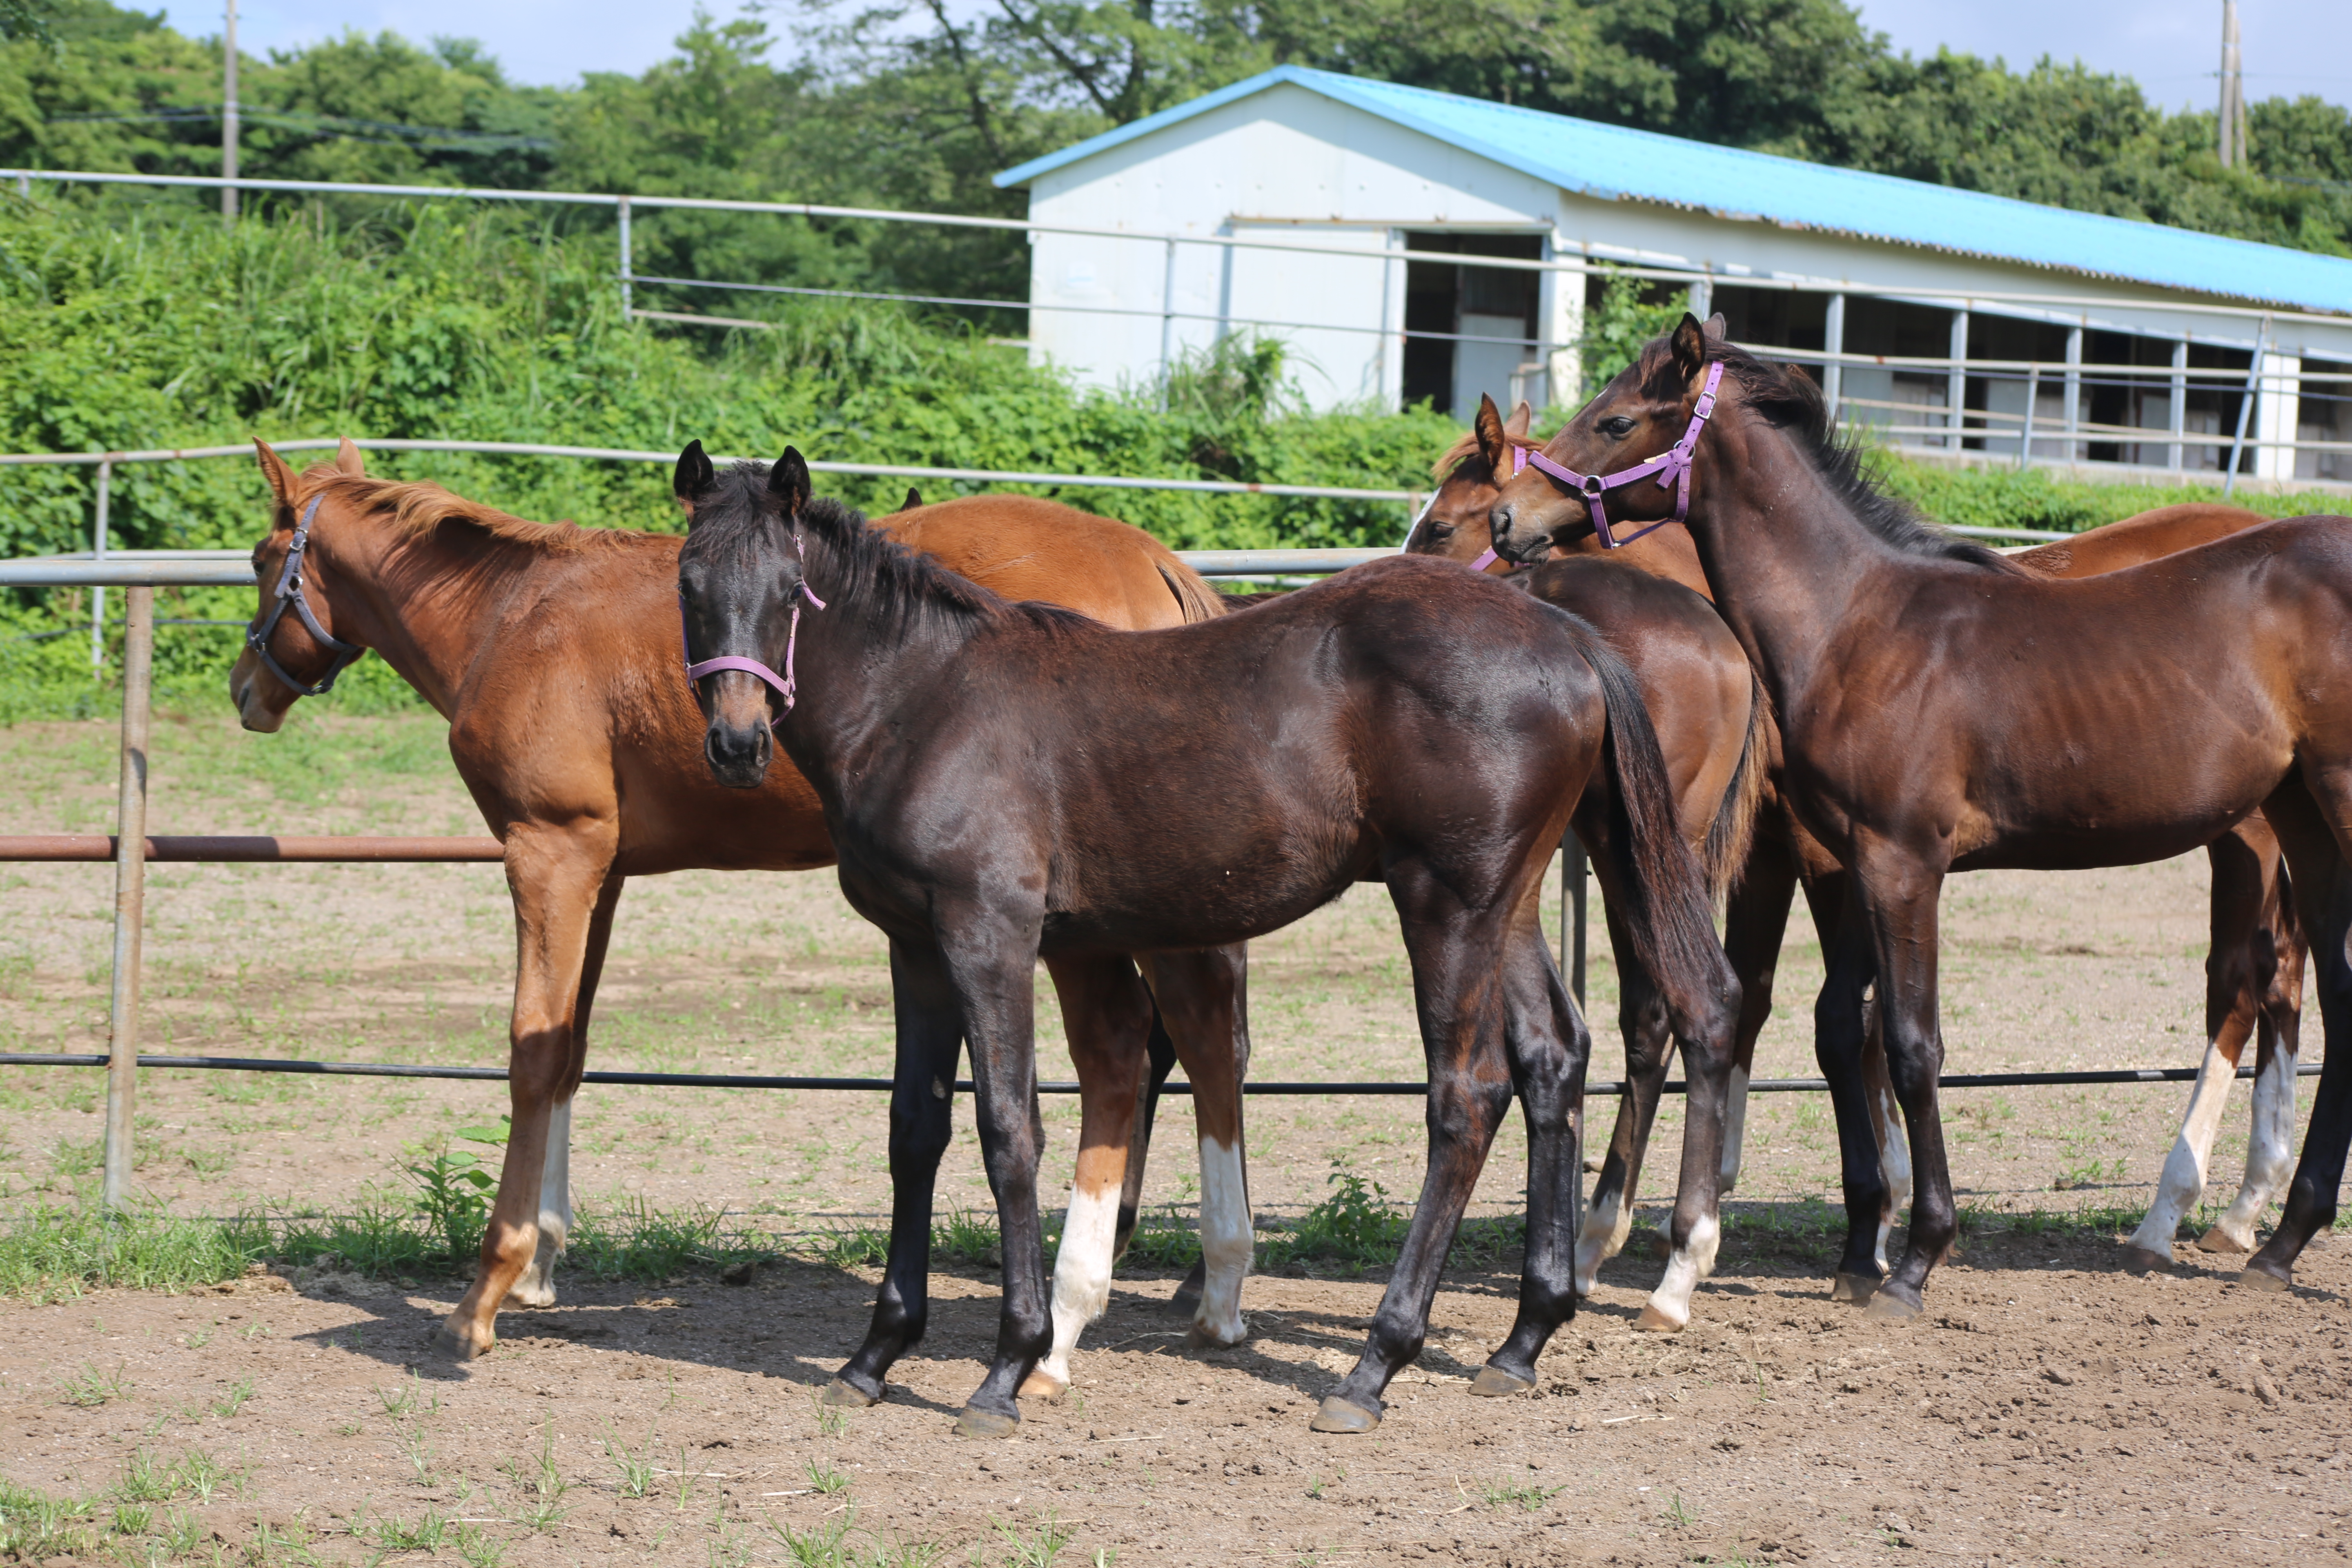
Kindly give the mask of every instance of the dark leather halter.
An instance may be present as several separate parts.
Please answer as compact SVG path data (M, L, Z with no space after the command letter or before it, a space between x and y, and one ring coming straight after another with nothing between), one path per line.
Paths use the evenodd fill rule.
M248 626L245 644L274 676L300 696L318 696L329 692L341 671L363 655L366 649L339 640L325 629L308 604L302 591L301 567L315 514L324 497L322 492L310 500L295 529L270 609ZM290 605L311 637L335 657L322 679L314 685L306 685L289 673L269 652L268 641Z

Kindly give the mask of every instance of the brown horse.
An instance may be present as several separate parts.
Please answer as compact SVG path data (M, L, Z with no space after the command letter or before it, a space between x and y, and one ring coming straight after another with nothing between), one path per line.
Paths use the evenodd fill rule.
M1839 1113L1851 1234L1842 1270L1865 1279L1871 1254L1856 1218L1879 1199L1879 1166L1849 1085L1864 1043L1863 986L1874 977L1891 1071L1906 1116L1917 1187L1906 1256L1871 1300L1874 1311L1913 1316L1957 1226L1937 1111L1937 907L1947 874L1983 867L2065 868L2147 862L2210 842L2259 807L2281 839L2315 965L2330 1058L2281 1226L2248 1265L2245 1279L2284 1285L2302 1246L2332 1218L2352 1124L2352 532L2340 518L2281 521L2123 572L2053 582L1927 527L1861 475L1856 450L1836 447L1820 391L1808 380L1720 342L1687 315L1545 446L1543 460L1504 485L1490 519L1496 550L1521 558L1597 526L1593 490L1629 525L1686 513L1689 529L1721 609L1770 689L1781 726L1786 800L1851 875L1818 1022ZM1661 484L1622 483L1646 453L1664 453Z
M2258 812L2207 847L2214 878L2205 1013L2209 1044L2155 1199L2124 1253L2135 1269L2168 1266L2179 1221L2200 1199L2218 1122L2250 1039L2256 1044L2256 1071L2246 1172L2232 1204L2196 1243L2205 1252L2249 1252L2255 1223L2285 1182L2291 1153L2305 951L2275 837ZM1753 859L1739 878L1727 910L1726 951L1743 988L1720 1187L1731 1191L1740 1158L1748 1083L1758 1039L1769 1013L1779 947L1795 888L1803 881L1826 953L1836 947L1832 928L1843 898L1843 870L1777 804L1776 793L1753 837ZM1516 564L1492 555L1488 523L1498 463L1522 466L1530 411L1523 401L1507 421L1486 399L1474 426L1433 468L1441 485L1405 548L1512 573ZM2014 565L2048 578L2092 576L2153 560L2270 521L2267 515L2218 502L2170 505L2007 556ZM1885 1246L1911 1186L1900 1117L1874 1029L1864 1054L1864 1092L1885 1178L1875 1263L1885 1272ZM1604 555L1703 589L1704 574L1687 531L1667 527L1612 553L1591 533L1550 552L1552 561ZM1599 1257L1614 1256L1631 1222L1632 1183L1613 1186L1613 1165L1597 1182L1586 1236L1606 1237L1599 1250L1580 1249L1580 1286L1588 1289ZM1622 1110L1612 1154L1632 1135L1630 1167L1638 1171L1650 1121L1629 1122L1630 1101ZM1659 734L1673 769L1680 733L1662 724ZM1623 1216L1607 1232L1597 1224L1614 1202ZM1641 658L1621 644L1641 677Z
M1694 1082L1694 1130L1721 1100L1732 990L1638 690L1620 660L1580 622L1507 587L1433 562L1384 560L1240 614L1160 633L1120 633L1034 605L1011 605L898 546L845 507L811 499L806 468L791 449L772 469L740 464L698 492L679 575L693 658L731 661L702 685L714 776L753 785L768 729L822 794L846 897L891 937L905 1082L929 1082L961 1035L971 1042L982 1134L1002 1233L1004 1292L995 1357L959 1422L968 1433L1014 1431L1019 1387L1048 1342L1034 1184L1037 1157L1030 973L1041 952L1081 966L1125 953L1233 942L1288 924L1368 877L1388 884L1403 924L1430 1073L1427 1180L1364 1354L1315 1418L1322 1431L1367 1431L1379 1423L1381 1390L1422 1346L1441 1268L1497 1123L1517 1092L1528 1121L1528 1242L1517 1322L1472 1387L1498 1394L1531 1388L1540 1349L1570 1313L1580 1085L1590 1042L1533 918L1542 873L1589 779L1609 773L1607 853L1622 862L1627 929L1660 984ZM927 1316L928 1228L894 1223L890 1261L868 1336L835 1384L842 1398L870 1403ZM945 1113L903 1088L892 1131L894 1178L925 1182ZM791 663L806 679L781 717L753 671ZM1202 1207L1213 1292L1222 1237Z
M519 935L510 1043L511 1132L478 1274L436 1342L461 1359L489 1350L500 1305L552 1303L552 1269L572 1220L567 1172L571 1103L584 1063L591 1005L625 879L688 868L805 870L834 860L815 795L795 771L780 767L752 794L716 786L701 757L702 724L680 668L676 536L525 522L427 485L368 479L356 447L298 479L266 444L256 446L276 501L272 530L254 553L265 612L287 605L231 672L230 689L247 730L276 731L294 701L346 658L325 642L377 651L449 722L452 756L490 827L503 840ZM887 525L978 578L1063 603L1116 626L1166 627L1221 613L1214 591L1141 531L1038 500L997 498L951 501L898 515ZM1127 1029L1133 996L1055 972L1084 1089L1082 1146L1064 1262L1073 1275L1056 1305L1055 1366L1106 1289L1121 1182L1140 1183L1142 1139L1133 1139L1138 1079L1106 1080L1091 1042L1109 1028ZM1246 1049L1241 949L1154 957L1158 1014L1190 1058L1202 1125L1231 1140ZM297 529L305 526L298 591L277 596Z
M1678 819L1719 900L1746 862L1768 765L1769 706L1736 638L1703 597L1635 563L1557 551L1550 561L1509 577L1536 596L1586 620L1626 663L1641 689L1675 789ZM1631 1228L1634 1192L1672 1054L1672 1041L1657 991L1618 925L1622 897L1604 855L1594 861L1620 975L1620 1023L1627 1060L1626 1088L1579 1237L1575 1277L1579 1295L1590 1296L1598 1266L1621 1249ZM1727 1131L1721 1165L1682 1174L1672 1232L1675 1242L1664 1279L1640 1315L1639 1328L1672 1331L1688 1323L1691 1292L1710 1269L1719 1226L1719 1187L1737 1168L1737 1152ZM1458 447L1442 461L1441 486L1404 551L1472 560L1460 542L1474 536L1483 552L1495 487L1473 441L1470 458ZM1515 416L1524 429L1527 405Z

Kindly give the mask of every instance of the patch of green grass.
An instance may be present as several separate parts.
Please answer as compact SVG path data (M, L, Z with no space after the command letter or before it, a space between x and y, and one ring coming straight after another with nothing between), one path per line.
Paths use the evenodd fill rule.
M135 1452L120 1482L97 1497L66 1498L0 1480L0 1562L37 1562L57 1558L146 1563L191 1555L203 1540L203 1531L185 1510L163 1510L159 1505L184 1497L203 1505L236 1484L242 1473L226 1469L202 1450L193 1449L167 1466L146 1449ZM247 1555L257 1563L281 1561L258 1550Z
M63 1403L85 1408L98 1408L129 1394L131 1385L120 1366L111 1373L102 1372L93 1364L85 1366L80 1372L60 1382L60 1398Z
M1541 1509L1549 1500L1565 1489L1560 1486L1547 1487L1537 1485L1496 1480L1484 1483L1479 1488L1479 1499L1488 1510L1499 1510L1510 1507L1531 1512Z

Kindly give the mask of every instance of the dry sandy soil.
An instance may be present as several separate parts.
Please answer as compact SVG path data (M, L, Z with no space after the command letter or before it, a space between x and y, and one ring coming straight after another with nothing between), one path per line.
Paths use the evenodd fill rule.
M1305 1420L1359 1346L1379 1279L1258 1279L1246 1296L1256 1338L1235 1352L1187 1354L1166 1279L1124 1278L1082 1347L1072 1400L1032 1409L1019 1440L980 1446L947 1436L994 1327L993 1277L943 1276L932 1333L882 1407L828 1425L810 1399L862 1331L871 1272L777 1264L740 1288L692 1278L651 1291L567 1282L558 1309L509 1316L494 1356L457 1372L418 1363L427 1328L457 1293L305 1276L187 1298L104 1292L57 1306L0 1305L0 1478L58 1493L104 1489L142 1449L166 1461L200 1450L237 1474L191 1521L242 1549L257 1529L309 1531L322 1560L363 1560L433 1516L448 1520L441 1552L526 1564L625 1557L757 1561L1035 1561L1064 1529L1063 1563L1348 1562L1436 1554L1475 1562L2065 1561L2182 1554L2301 1563L2344 1550L2351 1273L2339 1234L2313 1247L2294 1297L2245 1296L2186 1247L2180 1278L2123 1278L2108 1212L2146 1204L2186 1086L1953 1092L1948 1133L1971 1230L1918 1325L1894 1329L1827 1302L1820 1200L1835 1200L1834 1136L1820 1096L1762 1099L1721 1265L1681 1337L1629 1331L1657 1263L1628 1254L1547 1360L1542 1394L1504 1405L1465 1398L1462 1383L1508 1322L1516 1264L1448 1275L1429 1348L1372 1439L1314 1437ZM148 1050L494 1064L502 1059L511 926L496 868L163 868L151 875ZM884 1072L890 1028L882 952L829 879L706 875L646 881L625 898L591 1065L784 1072ZM2126 871L1958 879L1946 898L1945 1029L1953 1069L2193 1064L2201 1044L2202 858ZM739 1223L796 1234L872 1218L886 1201L878 1099L593 1088L581 1100L574 1177L587 1205L723 1205ZM488 1086L152 1072L142 1088L140 1184L181 1213L348 1206L401 1157L497 1109ZM280 737L244 737L214 714L159 726L153 831L479 832L428 721L304 721ZM1419 1078L1402 958L1384 897L1369 888L1253 949L1257 1078ZM109 875L104 868L0 868L0 1049L102 1049ZM1409 1200L1421 1169L1420 1106L1410 1100L1256 1100L1251 1161L1262 1215L1296 1215L1344 1167ZM72 1068L0 1068L0 1194L8 1212L62 1198L96 1162L98 1076ZM101 725L0 731L0 831L102 830L111 815L111 738ZM1794 923L1759 1074L1807 1075L1819 950ZM1154 1170L1153 1202L1189 1200L1188 1116L1175 1104ZM1496 1151L1476 1208L1508 1213L1524 1153L1514 1131ZM968 1124L943 1177L950 1207L988 1201ZM2212 1198L2233 1191L2245 1147L2242 1096L2217 1149ZM1076 1107L1049 1104L1049 1171L1068 1168ZM1043 1073L1067 1076L1055 1017L1043 1007ZM1652 1172L1672 1172L1680 1116L1668 1106ZM1593 1015L1614 1012L1606 958L1594 963ZM562 1494L532 1491L544 1453ZM1604 1029L1595 1077L1622 1060ZM806 1533L847 1529L829 1556Z

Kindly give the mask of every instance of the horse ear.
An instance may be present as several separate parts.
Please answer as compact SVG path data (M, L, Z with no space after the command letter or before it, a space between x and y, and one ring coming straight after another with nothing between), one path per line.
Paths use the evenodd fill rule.
M1722 342L1727 340L1727 323L1723 312L1717 311L1711 314L1704 324L1704 335L1711 342Z
M787 518L797 518L807 505L812 494L811 476L805 460L795 447L788 446L770 472L767 487Z
M1480 405L1474 422L1474 428L1481 456L1496 476L1507 477L1510 473L1510 447L1504 423L1492 396L1482 394Z
M348 437L339 438L336 465L341 473L350 478L365 478L365 467L363 455L358 447Z
M1699 321L1686 310L1673 331L1670 347L1677 368L1685 382L1695 382L1704 370L1707 347L1706 336Z
M293 507L296 491L296 479L282 458L264 441L257 437L254 440L258 464L278 507L290 510Z
M1531 425L1532 416L1531 405L1523 398L1517 405L1504 426L1507 435L1525 438Z
M715 469L697 437L690 441L681 452L674 470L673 489L675 497L692 525L698 499L715 483Z
M907 493L901 510L911 510L921 507L923 503L919 489L910 486Z

